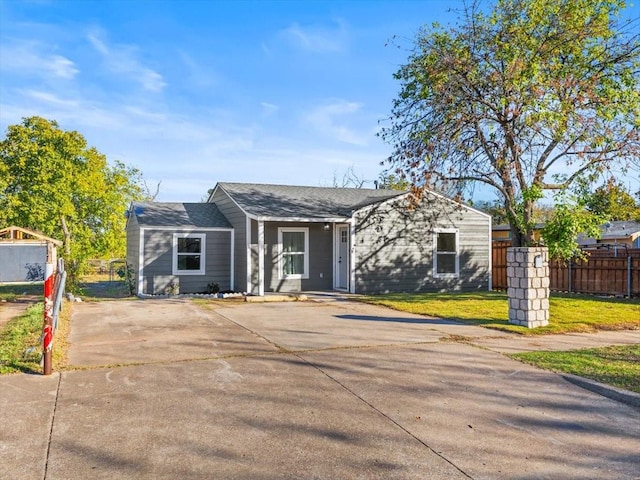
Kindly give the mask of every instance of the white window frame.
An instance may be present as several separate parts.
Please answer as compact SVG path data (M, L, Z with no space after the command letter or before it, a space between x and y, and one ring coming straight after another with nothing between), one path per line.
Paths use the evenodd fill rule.
M434 278L459 278L459 230L454 228L440 228L434 230L433 237L433 274ZM455 233L455 252L439 252L437 242L439 233ZM455 255L455 273L438 273L438 255Z
M173 233L172 254L172 275L205 275L206 266L206 234L202 233ZM183 238L200 238L201 242L200 263L200 270L178 270L178 258L179 254L178 249L178 239ZM188 256L188 253L184 254Z
M309 279L309 228L305 227L278 227L278 275L280 280L289 279ZM283 249L283 233L286 232L301 232L305 234L304 247L304 258L303 262L304 266L304 272L301 274L291 274L285 275L283 271L283 258L284 254Z

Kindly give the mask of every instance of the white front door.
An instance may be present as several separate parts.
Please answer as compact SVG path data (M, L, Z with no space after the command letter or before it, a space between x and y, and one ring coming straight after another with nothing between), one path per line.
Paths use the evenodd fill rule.
M349 290L350 262L349 253L350 249L349 232L349 225L343 226L341 225L337 227L337 280L336 284L338 289Z

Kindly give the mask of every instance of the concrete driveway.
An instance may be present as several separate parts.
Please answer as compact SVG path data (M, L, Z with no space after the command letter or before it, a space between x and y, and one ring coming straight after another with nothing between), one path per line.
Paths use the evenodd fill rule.
M352 302L243 303L212 302L213 309L181 298L74 304L69 362L79 369L47 377L20 375L0 378L0 478L101 479L151 478L316 479L463 479L640 479L640 411L569 384L559 376L524 365L487 348L454 341L458 334L490 341L497 333Z

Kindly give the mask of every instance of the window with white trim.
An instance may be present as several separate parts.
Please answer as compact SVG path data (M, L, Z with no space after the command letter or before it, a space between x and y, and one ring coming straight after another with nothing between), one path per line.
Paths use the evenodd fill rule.
M305 279L309 278L309 228L280 227L278 231L279 255L279 279Z
M459 271L458 238L458 231L455 229L440 229L435 231L434 236L434 277L459 277Z
M173 275L201 275L205 274L205 246L206 234L180 233L174 233L173 238Z

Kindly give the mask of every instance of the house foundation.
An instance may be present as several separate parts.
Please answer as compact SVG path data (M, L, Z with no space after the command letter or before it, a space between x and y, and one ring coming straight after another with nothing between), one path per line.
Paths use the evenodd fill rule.
M549 325L549 272L548 249L544 247L512 247L507 250L507 277L509 308L509 323L534 328Z

